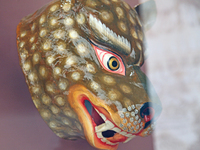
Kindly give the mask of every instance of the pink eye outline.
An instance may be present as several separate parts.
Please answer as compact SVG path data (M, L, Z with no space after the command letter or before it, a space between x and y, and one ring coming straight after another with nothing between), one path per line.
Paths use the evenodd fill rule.
M95 50L97 56L99 60L99 61L104 69L109 72L122 75L126 76L125 75L125 67L123 62L121 58L117 55L116 54L109 51L108 51L101 49L98 47L94 45L92 45ZM119 67L115 70L111 70L108 65L108 60L109 62L110 58L116 58L114 59L118 60L119 64Z

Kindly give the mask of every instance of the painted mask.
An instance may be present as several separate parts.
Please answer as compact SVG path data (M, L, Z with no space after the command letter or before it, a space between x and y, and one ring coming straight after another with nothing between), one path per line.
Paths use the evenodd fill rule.
M74 140L80 138L85 138L93 146L98 149L104 149L113 150L117 149L119 142L126 142L137 136L146 136L150 134L154 127L153 121L158 117L161 111L161 105L159 100L156 95L151 95L148 91L149 82L145 75L140 69L144 61L144 48L143 44L144 38L140 17L137 12L139 7L132 8L125 2L121 0L55 0L32 14L22 19L17 28L17 41L20 63L34 103L43 119L56 135L62 138Z

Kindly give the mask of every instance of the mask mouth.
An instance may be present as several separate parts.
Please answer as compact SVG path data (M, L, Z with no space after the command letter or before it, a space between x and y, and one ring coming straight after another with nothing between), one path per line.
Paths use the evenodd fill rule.
M103 108L96 106L86 97L82 100L82 104L84 108L85 106L85 111L87 112L91 119L92 124L94 129L95 134L99 142L106 144L110 146L115 146L119 144L119 142L127 142L135 136L135 135L127 133L126 133L122 130L114 123L109 115L109 113ZM107 113L104 112L106 111ZM102 111L103 110L105 111Z

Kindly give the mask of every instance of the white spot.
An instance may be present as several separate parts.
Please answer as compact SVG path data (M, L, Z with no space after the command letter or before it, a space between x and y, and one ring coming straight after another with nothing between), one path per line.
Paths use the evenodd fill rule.
M77 45L77 50L79 54L84 56L88 54L88 51L86 46L82 43L81 43Z
M66 12L70 10L71 8L71 4L67 3L66 2L63 6L63 10Z
M40 66L39 68L39 72L42 77L45 78L47 75L47 71L45 67L44 66Z
M24 47L25 43L23 40L21 43L20 41L19 47L22 48Z
M58 84L59 89L64 91L65 90L67 89L68 83L68 82L64 80L60 80Z
M48 95L44 94L42 97L42 103L46 105L49 105L51 103L51 99Z
M31 62L30 61L26 61L23 65L24 70L26 71L30 71L31 67Z
M38 78L36 74L32 72L28 75L28 79L32 82L35 82Z
M54 26L57 24L57 19L56 18L52 18L50 21L50 23L53 27Z
M45 15L42 15L40 18L39 23L42 24L46 21L46 19Z
M31 37L29 41L30 41L30 43L34 42L35 38L34 36L32 37Z
M94 81L92 81L90 86L92 86L90 87L96 91L100 89L100 85Z
M95 67L91 64L87 64L86 67L87 71L91 73L96 73L96 71Z
M75 56L71 56L72 57L68 57L66 60L66 65L69 66L70 66L76 63L76 57Z
M57 10L59 6L57 5L53 5L50 9L51 12L53 12Z
M57 46L58 51L63 52L66 48L66 44L63 42L59 42Z
M56 102L58 106L64 106L65 104L65 100L61 97L60 96L56 98Z
M48 82L46 84L46 90L49 92L54 93L54 87L52 83Z
M50 118L51 116L50 112L47 110L43 110L40 112L42 117L46 119Z
M59 108L55 106L51 106L51 110L53 114L58 114L59 112Z
M54 75L56 75L56 76L61 74L61 70L62 71L60 67L55 67L53 71Z
M49 124L50 128L56 128L57 126L57 124L53 121L52 120Z
M67 26L72 26L74 24L74 20L70 17L66 17L64 20L64 24Z
M114 79L114 78L111 77L106 75L106 76L103 77L104 82L110 85L114 85L116 83Z
M36 64L38 64L40 60L40 54L39 53L34 53L33 56L32 60L33 58L33 63Z
M77 15L76 19L79 25L80 24L84 24L85 22L85 16L81 13Z
M31 31L34 31L36 26L34 22L31 28Z
M73 80L78 81L79 80L81 76L79 72L74 72L74 74L73 72L71 76Z
M136 44L139 50L142 50L141 44L138 42L136 42Z
M47 51L48 50L51 48L51 43L48 39L43 45L43 49Z
M21 38L22 38L26 36L26 31L21 32L21 36L20 34Z
M46 61L50 66L55 60L54 56L48 56L46 59Z
M46 29L42 29L40 32L40 37L44 37L47 33L47 30Z
M65 34L65 32L63 30L59 29L55 31L54 34L54 38L59 39L63 38Z
M70 38L75 39L77 39L79 36L80 35L76 32L78 31L76 31L72 29L72 30L69 31L69 34Z

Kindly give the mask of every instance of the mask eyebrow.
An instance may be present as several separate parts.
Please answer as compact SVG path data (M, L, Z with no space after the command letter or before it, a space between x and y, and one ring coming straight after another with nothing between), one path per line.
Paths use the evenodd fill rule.
M91 14L89 16L89 23L94 32L96 32L98 36L98 38L99 38L105 42L111 41L114 45L115 47L119 47L121 52L125 53L126 55L130 54L131 50L131 45L129 41L125 38L122 36L118 35L110 29L107 27L106 26L106 25L96 18ZM109 42L108 44L110 44ZM106 38L108 39L105 39Z

